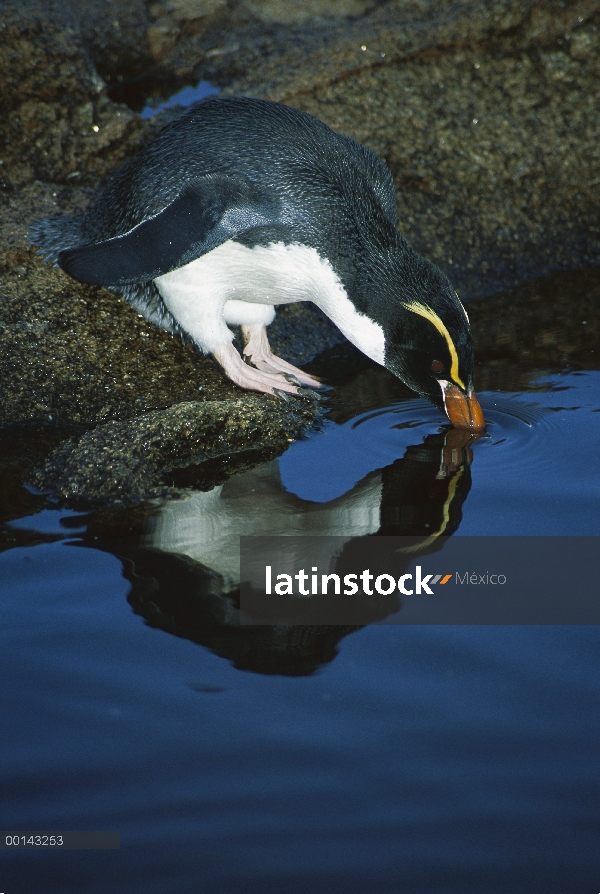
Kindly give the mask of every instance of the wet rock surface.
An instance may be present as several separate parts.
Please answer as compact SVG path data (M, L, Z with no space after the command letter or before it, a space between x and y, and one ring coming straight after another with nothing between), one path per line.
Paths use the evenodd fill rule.
M276 443L280 450L316 417L308 401L283 402L244 393L226 380L211 361L147 323L112 292L82 285L44 263L26 239L26 225L38 217L83 210L96 187L155 134L166 114L145 122L127 106L110 101L120 83L150 87L211 77L226 91L276 99L305 110L374 149L389 164L396 182L401 230L414 246L445 270L465 298L481 297L554 270L600 264L600 2L410 3L312 2L290 8L272 0L222 3L217 0L166 0L148 5L138 2L48 5L30 1L0 7L0 76L3 82L0 139L0 373L3 385L0 426L76 426L81 434L40 469L36 482L65 498L88 491L91 500L121 502L158 494L163 486L161 472L193 461ZM489 382L509 378L510 354L518 340L521 305L534 306L531 289L491 303L474 303L472 317L478 356L497 364ZM285 308L273 326L272 346L293 363L303 364L341 340L331 324L311 308ZM585 326L554 280L540 298L539 352L574 357ZM125 464L114 485L100 481L108 472L101 455ZM567 321L562 342L550 324L559 315ZM598 293L594 277L584 288L592 308ZM593 357L592 327L588 328L581 349ZM214 431L220 425L229 431L225 443L215 446ZM257 424L251 436L244 405ZM149 454L142 445L154 437Z
M478 348L475 375L475 386L478 391L509 391L532 390L532 378L539 378L544 371L600 370L600 266L568 273L558 272L542 278L530 281L492 297L474 301L469 304L469 314L474 338Z
M207 489L221 483L232 473L283 451L290 441L302 434L315 418L314 397L290 398L282 409L279 398L263 398L252 395L223 401L183 402L165 410L152 412L121 422L116 421L98 426L78 439L64 441L35 472L32 483L44 491L50 491L73 506L110 505L125 505L160 496L174 495L177 481Z

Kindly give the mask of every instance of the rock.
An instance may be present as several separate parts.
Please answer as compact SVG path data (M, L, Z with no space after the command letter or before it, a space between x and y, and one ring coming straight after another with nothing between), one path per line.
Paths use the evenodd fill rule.
M177 36L177 32L168 23L164 22L153 25L149 27L146 33L146 38L148 45L150 54L153 60L158 61L168 53L175 45Z
M1 36L2 52L12 53L17 68L23 67L26 74L24 88L35 78L39 69L35 60L40 59L42 71L50 60L73 60L70 47L75 42L85 51L80 56L80 65L83 70L91 60L104 79L139 76L151 64L143 37L150 23L146 0L87 0L84 4L76 0L3 0L0 12L0 28L9 29L16 37L11 41L6 34ZM55 89L60 77L50 80L38 79L39 92ZM72 87L76 93L79 85L75 81ZM63 101L70 97L65 93Z
M527 282L508 291L469 303L469 313L476 349L475 385L477 391L513 391L545 389L546 384L532 385L532 377L540 377L540 370L594 370L600 368L600 316L598 312L598 297L600 293L600 267L572 272L556 272L548 276Z
M194 477L202 490L223 481L233 469L243 468L246 458L250 453L250 464L272 457L283 451L290 441L302 434L315 418L315 397L308 395L283 402L277 397L265 398L253 395L225 401L183 402L164 410L151 412L130 420L100 425L77 440L68 440L55 449L32 477L32 484L44 491L49 491L71 505L85 508L95 505L126 505L166 495L169 474L190 466L197 470ZM192 482L188 469L187 483ZM204 467L209 464L208 475Z
M285 0L246 0L245 5L252 15L265 24L270 24L274 23L287 25L304 23L318 19L327 19L357 17L362 15L374 8L377 4L376 0L320 0L302 0L302 2L290 3Z
M570 53L573 58L579 60L585 60L593 54L597 55L600 48L600 36L598 26L582 29L573 34L570 41L569 48Z

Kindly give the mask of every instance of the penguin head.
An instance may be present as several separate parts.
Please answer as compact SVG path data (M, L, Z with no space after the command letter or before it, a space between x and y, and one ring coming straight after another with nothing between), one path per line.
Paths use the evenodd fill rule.
M393 321L391 327L387 327L385 343L385 366L413 390L445 412L453 426L477 433L484 431L485 423L481 409L473 388L474 349L468 316L452 285L439 268L412 252L408 262L403 264L401 288L395 290Z

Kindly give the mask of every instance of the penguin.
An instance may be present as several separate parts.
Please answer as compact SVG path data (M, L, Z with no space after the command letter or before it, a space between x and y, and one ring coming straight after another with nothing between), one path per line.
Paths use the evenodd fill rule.
M453 426L482 432L485 423L473 386L473 343L467 314L450 282L440 269L414 251L398 230L395 193L390 170L373 152L303 112L275 102L236 97L203 99L165 127L151 143L114 175L81 217L50 217L31 225L30 240L56 265L80 282L112 288L151 322L192 341L204 354L211 354L229 379L245 389L272 394L297 393L302 386L319 388L320 381L272 354L266 332L279 304L312 300L358 349L445 412ZM233 345L232 324L242 327L243 357Z

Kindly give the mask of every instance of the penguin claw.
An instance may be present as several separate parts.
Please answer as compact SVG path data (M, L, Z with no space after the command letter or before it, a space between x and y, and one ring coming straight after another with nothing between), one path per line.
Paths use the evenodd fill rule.
M297 393L301 395L307 396L320 401L326 399L326 394L322 392L331 390L331 386L320 383L316 385L307 386L302 384L302 383L297 377L290 373L285 373L284 378L292 384L296 386L298 390Z
M278 397L286 402L290 403L290 398L288 394L280 389L274 388L273 387L272 393Z
M322 395L312 389L300 387L297 392L297 395L303 398L308 399L312 401L316 401L321 402L325 399L325 395Z

